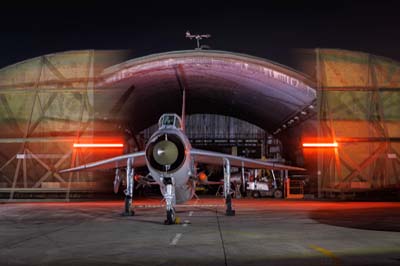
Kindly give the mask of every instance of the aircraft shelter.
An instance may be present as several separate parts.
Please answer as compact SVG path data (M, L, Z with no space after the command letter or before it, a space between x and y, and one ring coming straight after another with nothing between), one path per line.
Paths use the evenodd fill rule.
M100 158L142 149L162 113L182 113L182 90L186 91L187 133L194 146L222 150L240 155L272 159L307 168L307 174L315 185L318 196L325 196L334 193L395 189L400 187L400 63L378 56L357 52L327 49L302 51L296 70L268 60L247 55L223 51L203 50L178 51L158 54L132 59L123 51L72 51L41 56L0 69L0 191L3 197L15 198L19 195L56 192L68 194L72 191L87 192L99 190L111 182L108 173L79 173L60 175L58 170ZM122 142L125 148L105 149L74 148L72 144ZM301 144L310 143L338 143L334 148L304 148Z

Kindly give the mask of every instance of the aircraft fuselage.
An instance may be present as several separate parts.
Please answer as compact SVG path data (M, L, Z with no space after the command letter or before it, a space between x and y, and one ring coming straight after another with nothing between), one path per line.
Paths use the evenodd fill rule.
M152 135L145 148L146 154L146 163L151 175L160 186L160 189L163 195L166 193L166 179L171 179L175 188L175 199L176 203L183 203L192 198L195 188L195 183L193 178L195 175L193 163L190 153L191 147L190 141L181 129L172 127L170 128L163 128L158 130Z

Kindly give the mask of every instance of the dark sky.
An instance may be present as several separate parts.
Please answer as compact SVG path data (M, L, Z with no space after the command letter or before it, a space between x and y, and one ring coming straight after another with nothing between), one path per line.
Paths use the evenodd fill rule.
M11 5L2 3L0 9L0 68L19 61L41 55L54 52L79 49L131 49L134 57L165 51L194 48L195 43L186 39L184 35L186 30L196 33L208 33L212 35L212 40L205 42L214 49L241 52L285 63L290 48L338 48L362 51L384 56L400 61L400 10L396 5L396 1L375 1L371 3L364 1L322 1L317 2L295 1L259 1L264 4L256 4L242 0L240 4L232 4L230 0L221 5L216 1L187 1L182 3L169 1L159 4L155 1L137 1L121 2L115 1L95 2L83 1L64 4L54 1L45 5L33 0L31 4L16 3Z

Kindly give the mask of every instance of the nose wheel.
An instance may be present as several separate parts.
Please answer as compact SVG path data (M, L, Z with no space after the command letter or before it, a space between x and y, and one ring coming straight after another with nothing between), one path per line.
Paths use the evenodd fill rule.
M167 218L164 222L164 224L168 225L175 224L176 224L176 220L175 211L174 209L171 209L166 211L167 217Z
M167 177L169 178L164 178L163 181L165 185L164 197L166 204L166 210L167 218L164 222L164 224L168 225L175 224L177 223L177 219L175 213L175 209L174 207L176 203L175 194L175 188L174 181L172 177Z

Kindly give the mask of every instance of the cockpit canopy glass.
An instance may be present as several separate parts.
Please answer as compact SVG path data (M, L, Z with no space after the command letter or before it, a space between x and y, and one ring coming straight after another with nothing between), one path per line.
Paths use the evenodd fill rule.
M172 127L180 129L181 129L182 122L181 124L181 118L176 114L164 114L160 117L159 121L158 126L159 124L159 128Z

